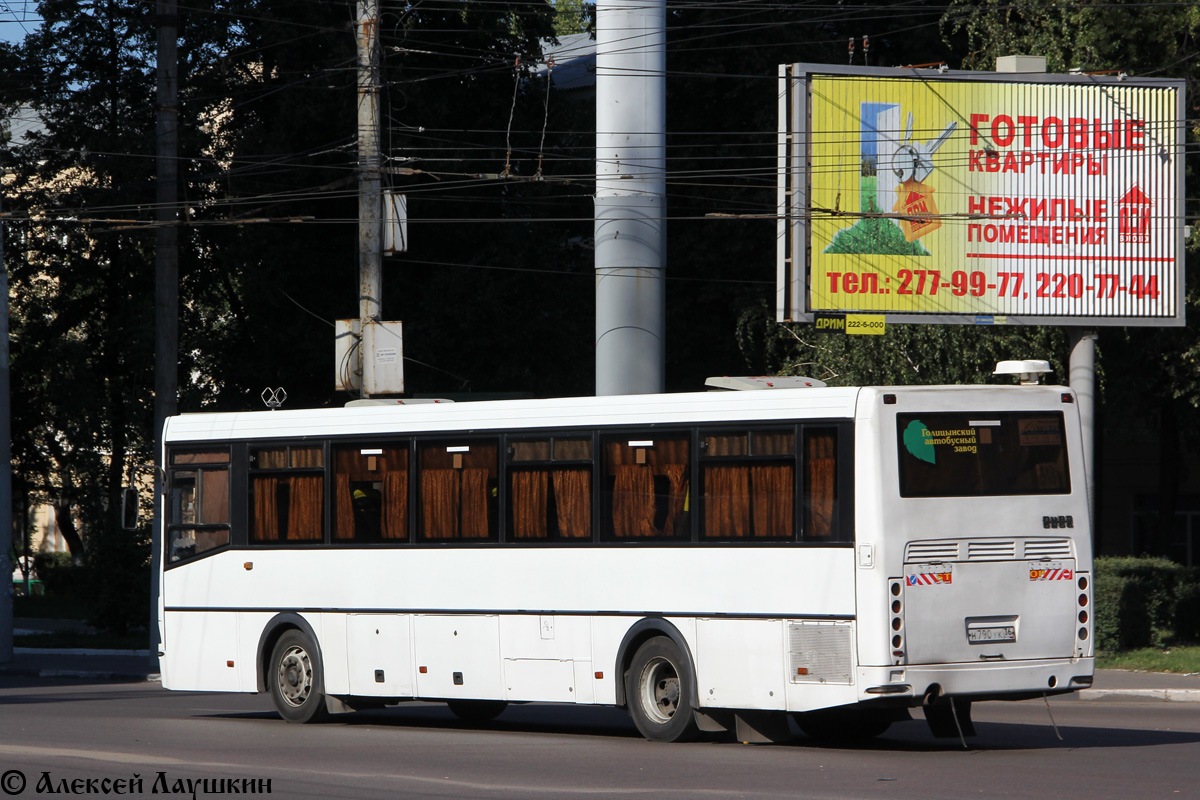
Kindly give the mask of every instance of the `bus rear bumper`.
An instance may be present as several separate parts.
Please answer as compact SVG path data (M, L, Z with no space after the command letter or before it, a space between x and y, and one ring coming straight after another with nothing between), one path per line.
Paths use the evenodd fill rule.
M974 700L1019 700L1069 692L1090 687L1094 673L1094 658L1065 658L1005 662L904 665L889 667L860 667L857 675L861 702L890 700L892 704L919 705L932 699L948 696Z

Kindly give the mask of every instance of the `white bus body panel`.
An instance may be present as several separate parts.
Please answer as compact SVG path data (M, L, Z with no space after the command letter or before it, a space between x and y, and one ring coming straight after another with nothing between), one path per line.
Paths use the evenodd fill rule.
M695 660L701 706L755 708L805 708L804 686L788 683L788 618L854 618L853 551L849 548L742 548L717 551L707 548L603 548L481 549L381 548L364 560L362 550L247 550L219 553L165 573L163 585L170 641L192 645L183 654L172 650L164 661L196 666L193 670L164 670L166 688L257 691L256 651L265 626L277 612L294 611L311 624L319 639L328 693L360 696L492 699L616 703L616 654L629 627L645 616L662 616L680 631ZM647 563L672 565L669 571L646 568Z

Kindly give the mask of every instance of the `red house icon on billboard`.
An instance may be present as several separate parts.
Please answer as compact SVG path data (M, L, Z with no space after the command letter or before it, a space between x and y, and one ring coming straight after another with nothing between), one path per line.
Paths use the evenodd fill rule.
M1152 201L1135 183L1118 202L1118 241L1122 243L1148 243L1150 239L1150 225Z

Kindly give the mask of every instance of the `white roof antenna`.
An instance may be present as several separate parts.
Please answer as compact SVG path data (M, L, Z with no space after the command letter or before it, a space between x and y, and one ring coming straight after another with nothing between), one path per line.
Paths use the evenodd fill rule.
M1018 375L1021 385L1038 385L1040 381L1040 375L1052 371L1048 361L1044 360L1008 360L997 363L994 375Z

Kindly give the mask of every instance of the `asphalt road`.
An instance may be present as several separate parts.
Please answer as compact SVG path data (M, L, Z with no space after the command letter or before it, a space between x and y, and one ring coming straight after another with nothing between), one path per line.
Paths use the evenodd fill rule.
M923 721L900 724L872 744L859 748L821 747L801 736L788 745L745 745L724 739L669 745L642 741L623 712L611 709L535 705L511 707L494 722L480 727L459 723L440 705L416 704L337 717L331 724L303 726L280 722L265 696L165 692L155 683L97 683L0 674L0 796L22 797L132 794L211 797L249 788L288 798L814 798L962 798L967 797L1200 798L1200 703L1049 701L1062 741L1058 740L1043 701L977 704L974 716L979 733L964 751L958 740L932 739Z

